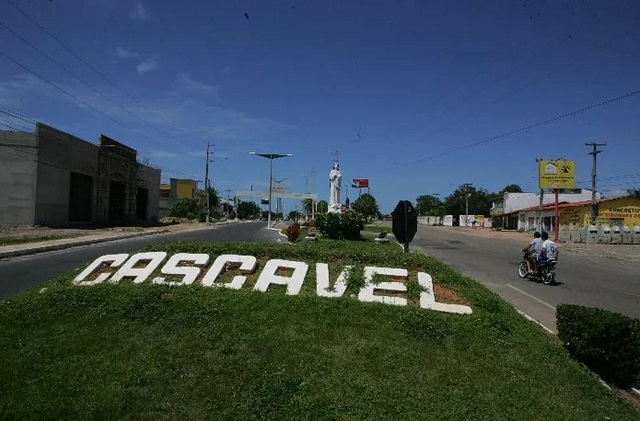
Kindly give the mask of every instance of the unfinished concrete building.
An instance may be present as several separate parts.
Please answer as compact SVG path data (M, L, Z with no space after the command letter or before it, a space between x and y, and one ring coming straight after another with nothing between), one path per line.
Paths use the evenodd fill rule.
M100 136L98 146L44 124L37 122L35 133L0 131L0 226L7 227L22 225L65 226L77 224L106 225L152 223L158 220L160 170L137 162L137 151L104 135Z

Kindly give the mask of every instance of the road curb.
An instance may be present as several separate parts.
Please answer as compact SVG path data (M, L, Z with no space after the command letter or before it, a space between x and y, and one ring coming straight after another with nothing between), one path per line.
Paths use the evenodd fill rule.
M112 237L94 239L62 244L47 245L43 246L20 250L5 252L0 252L0 259L30 255L53 251L56 251L75 247L108 242L131 238L135 238L160 234L169 233L169 230L160 230L162 231L137 233Z

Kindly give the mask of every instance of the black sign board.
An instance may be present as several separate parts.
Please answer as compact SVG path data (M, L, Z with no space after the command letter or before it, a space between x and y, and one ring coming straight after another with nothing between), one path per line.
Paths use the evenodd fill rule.
M414 237L417 231L417 212L409 200L400 200L392 213L392 230L398 242L404 245L405 251L408 251L408 246Z

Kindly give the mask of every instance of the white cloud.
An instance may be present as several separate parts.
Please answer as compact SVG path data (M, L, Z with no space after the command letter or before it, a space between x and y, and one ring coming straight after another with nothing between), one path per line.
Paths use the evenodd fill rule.
M149 13L144 7L141 1L137 1L135 4L134 8L130 13L130 18L134 20L143 21L149 18Z
M116 56L120 59L124 59L137 58L140 56L137 52L134 52L122 47L117 47L115 51Z
M155 58L151 58L142 62L137 66L137 70L139 74L143 74L151 71L156 69L158 66L158 60Z
M180 72L178 75L178 87L183 90L196 93L208 95L212 96L217 97L220 86L218 85L209 85L205 83L192 79L188 74L184 72Z
M0 81L0 104L9 107L16 106L18 107L24 104L29 103L36 91L40 97L55 97L63 95L50 85L33 75L25 73Z

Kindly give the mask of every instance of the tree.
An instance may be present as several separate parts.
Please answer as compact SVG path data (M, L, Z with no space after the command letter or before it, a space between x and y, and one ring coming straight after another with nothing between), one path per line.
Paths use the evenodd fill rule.
M313 200L311 199L304 199L301 201L303 212L306 213L307 215L311 215L313 210Z
M251 201L246 202L244 201L240 201L237 206L237 210L238 218L243 219L247 219L255 217L260 215L261 210L259 206L255 202Z
M501 194L506 193L522 193L523 191L521 187L519 185L515 184L510 184L506 186L500 191Z
M329 212L328 211L328 202L324 200L321 200L317 202L317 213L321 214Z
M510 184L506 186L505 185L504 189L500 190L500 193L522 193L522 187L516 184Z
M627 190L627 194L631 197L636 198L640 198L640 188L638 189L629 189Z
M447 214L458 215L464 215L466 211L466 203L465 196L468 195L468 211L470 215L483 215L488 216L491 205L491 196L486 189L481 188L479 189L472 185L460 185L452 194L445 198L444 205Z
M418 215L440 216L444 216L444 209L442 205L442 201L437 197L433 195L421 195L416 199Z
M287 216L288 220L295 221L299 221L302 217L301 213L299 211L293 210L295 211L290 211Z
M204 216L206 213L206 207L199 206L196 201L188 198L180 199L171 205L169 212L169 216L174 217L192 219L204 220Z
M353 202L352 207L353 210L361 214L369 221L369 218L378 217L380 214L379 207L375 199L372 195L368 193L364 193Z
M209 187L208 189L210 210L217 210L220 205L220 200L219 196L217 192L214 187Z

